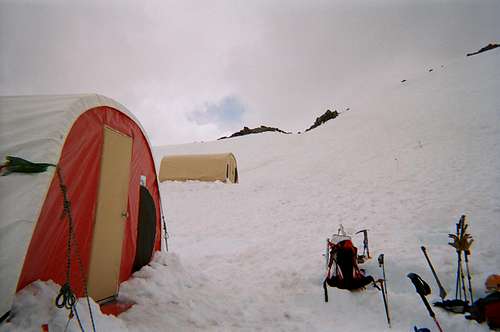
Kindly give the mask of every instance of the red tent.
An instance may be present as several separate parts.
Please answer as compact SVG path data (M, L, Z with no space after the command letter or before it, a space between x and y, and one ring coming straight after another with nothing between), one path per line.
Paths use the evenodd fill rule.
M71 286L78 296L83 296L85 279L89 295L97 301L103 301L117 296L120 283L128 279L134 271L149 263L154 251L161 250L161 203L154 161L149 143L144 131L134 116L118 103L99 95L80 95L74 96L0 97L0 123L1 157L12 155L36 162L57 164L58 168L50 166L46 172L33 174L13 173L0 178L0 194L2 198L0 205L0 249L3 263L0 267L0 315L9 310L15 293L36 280L52 280L62 285L66 282L69 224L69 216L64 214L64 187L70 204L74 238L71 242L70 278Z

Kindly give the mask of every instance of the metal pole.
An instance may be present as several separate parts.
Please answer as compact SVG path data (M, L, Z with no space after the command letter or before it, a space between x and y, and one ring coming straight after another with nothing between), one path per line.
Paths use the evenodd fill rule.
M434 277L438 285L440 292L440 296L444 302L444 300L447 294L438 277L430 260L427 254L425 246L421 246L421 250L422 250Z
M388 305L387 301L385 288L384 286L385 280L381 280L380 282L383 299L386 315L387 320L389 327L391 327L390 314L389 315Z
M464 296L464 300L467 304L468 303L466 289L465 281L465 277L464 272L462 267L461 252L460 250L459 252L459 258L460 270L461 276L460 274L461 280L462 288Z
M465 259L465 263L467 271L468 282L469 286L469 290L470 294L471 304L474 303L472 291L471 282L471 277L469 269L468 258L468 253L466 250L464 253Z

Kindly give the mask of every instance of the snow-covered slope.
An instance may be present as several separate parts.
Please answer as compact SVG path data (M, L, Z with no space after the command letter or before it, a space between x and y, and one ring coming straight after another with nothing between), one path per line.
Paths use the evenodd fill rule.
M420 75L405 77L408 82L383 82L374 90L353 92L348 112L310 132L300 135L260 134L219 141L156 148L157 160L167 154L233 152L238 160L240 183L236 185L217 183L163 183L161 187L170 235L170 253L161 255L121 287L121 298L138 303L118 318L107 318L97 313L100 329L132 330L297 331L388 331L380 292L370 288L364 292L351 292L330 288L330 303L324 303L321 284L325 271L323 254L325 241L342 224L351 231L369 228L370 248L373 258L385 253L389 299L394 331L410 331L414 325L433 329L434 326L406 274L413 271L419 274L434 288L430 299L437 299L437 288L420 250L420 245L425 245L448 293L453 297L456 254L446 242L460 216L465 213L469 218L471 232L475 240L471 258L475 298L485 295L483 283L488 274L500 271L500 242L497 238L500 222L500 51L494 50L475 57L457 59L429 73L424 67ZM485 331L488 327L464 319L462 315L451 315L436 309L437 316L445 331ZM43 298L50 298L54 285L42 283L18 296L17 306L33 303L33 294L39 292ZM28 326L33 326L54 316L37 303ZM26 315L21 312L3 330L27 329ZM374 258L363 266L370 275L382 276ZM52 319L52 327L61 326L62 317ZM359 235L354 242L362 249L362 239Z
M385 252L389 293L395 330L408 331L412 324L431 327L432 323L406 275L409 271L418 273L431 284L435 285L420 250L424 244L451 295L454 284L456 254L448 244L447 234L452 232L461 214L468 214L475 243L471 259L476 296L483 296L483 282L488 274L500 270L499 242L500 210L500 51L473 58L458 59L431 72L422 67L422 75L380 85L376 92L359 92L350 105L351 110L323 126L302 135L261 134L222 141L160 148L156 151L157 159L166 154L232 151L239 162L240 185L196 183L164 183L162 187L171 235L171 246L188 268L201 272L229 293L240 297L244 311L257 309L260 315L258 327L266 329L330 330L332 326L358 330L382 330L386 328L380 294L369 292L361 294L332 290L331 303L323 303L321 284L324 263L322 256L325 238L336 231L339 223L352 230L368 228L373 256ZM446 330L482 329L476 324L460 317L438 312ZM381 275L375 261L365 266L369 273Z

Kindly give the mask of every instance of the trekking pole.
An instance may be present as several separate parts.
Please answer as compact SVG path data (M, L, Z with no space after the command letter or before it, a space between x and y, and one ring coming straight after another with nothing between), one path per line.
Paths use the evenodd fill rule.
M472 304L474 303L472 291L471 281L471 277L469 267L468 260L468 256L470 253L470 251L466 250L465 252L464 250L465 262L465 263L467 271L468 283L470 295L471 303Z
M445 298L447 294L438 277L430 260L427 254L425 246L421 246L421 249L429 265L433 275L438 285L440 294L439 294L443 301L444 301Z
M464 299L467 304L468 302L466 288L465 280L465 276L461 258L462 256L462 252L464 252L466 248L464 246L464 239L468 238L467 237L466 234L466 230L468 226L466 220L466 216L462 214L461 218L460 233L458 247L457 249L460 250L460 260L461 278L462 288L464 295ZM464 255L465 257L465 252Z
M464 272L462 264L462 252L463 250L466 262L466 266L469 280L469 291L472 295L471 289L472 290L471 284L470 273L468 263L468 256L470 247L473 241L471 235L467 233L468 226L466 222L465 215L462 215L459 221L456 225L457 232L455 236L455 234L449 234L449 236L452 240L452 242L448 244L456 249L458 259L457 268L456 298L462 300L462 291L463 289L465 303L468 303Z
M467 233L468 223L467 225L467 220L465 215L463 215L463 219L461 236L460 241L460 248L464 253L465 265L467 270L468 286L471 300L471 304L474 302L473 299L471 282L471 278L468 261L468 257L470 254L470 247L472 243L475 240L473 240L471 235Z
M383 275L383 279L385 282L385 293L387 297L387 285L385 271L384 255L383 253L379 255L378 259L379 267L383 268L382 269Z
M456 285L455 299L460 299L461 301L462 295L461 297L460 280L460 273L461 263L460 265L461 260L459 251L460 250L456 249L458 261L457 266ZM456 224L456 237L453 237L453 234L449 234L449 237L454 238L458 240L458 239L460 235L460 225L462 221L462 217L459 222L459 223Z
M460 250L459 255L460 272L462 291L463 289L464 299L465 303L468 303L467 294L466 292L465 277L462 265L461 252Z
M460 277L461 275L461 256L459 251L457 251L457 271L456 290L456 299L462 300L461 281Z
M380 284L381 289L380 290L382 294L384 304L386 315L387 321L390 328L391 328L390 313L389 315L388 305L387 301L385 288L384 285L385 281L381 279L376 282L379 282Z
M324 295L325 302L328 302L328 297L327 282L330 277L331 272L331 268L333 264L334 257L331 253L331 243L329 238L327 238L327 251L326 255L328 258L327 265L327 269L325 279L323 283Z
M420 296L429 313L429 314L434 321L440 332L444 332L443 331L430 305L425 296L430 294L431 290L428 284L418 275L414 273L409 273L407 276L411 281L415 287L416 291Z
M328 302L328 296L327 283L327 279L325 279L323 283L324 295L325 302Z
M325 257L326 265L326 269L328 269L329 263L329 258L330 244L330 240L328 237L326 240L326 250L324 255Z

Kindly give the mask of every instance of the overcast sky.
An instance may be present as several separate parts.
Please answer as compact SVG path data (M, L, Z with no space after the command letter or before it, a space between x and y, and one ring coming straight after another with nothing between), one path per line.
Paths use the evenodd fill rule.
M360 88L389 75L391 79L402 79L406 73L419 71L460 57L489 43L500 41L500 1L427 1L423 0L363 1L311 1L200 1L88 1L0 1L0 95L41 94L98 93L110 97L123 104L139 118L154 145L161 145L214 139L248 126L269 125L292 131L304 130L328 108L340 110L365 91Z

